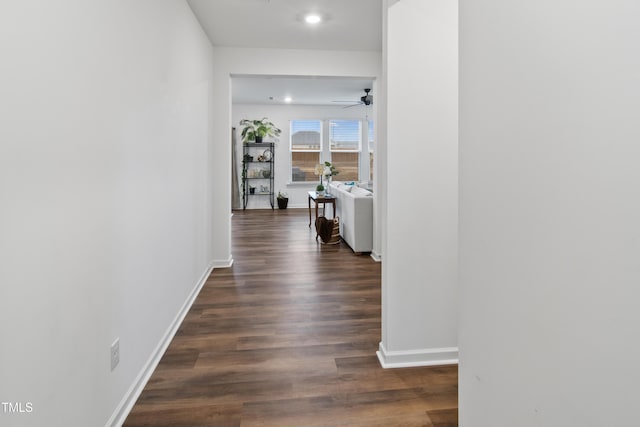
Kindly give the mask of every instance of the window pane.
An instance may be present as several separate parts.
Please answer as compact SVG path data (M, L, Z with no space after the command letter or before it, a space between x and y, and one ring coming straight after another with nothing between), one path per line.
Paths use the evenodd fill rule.
M331 162L339 173L338 175L334 176L335 179L341 181L359 181L358 166L359 153L355 152L333 152L331 158L332 158Z
M317 120L291 120L291 151L321 151L321 121Z
M315 175L315 170L316 166L320 161L320 152L291 152L292 160L292 182L308 182L319 181L319 177Z
M361 122L358 120L330 120L330 148L332 152L337 151L359 151L361 146Z

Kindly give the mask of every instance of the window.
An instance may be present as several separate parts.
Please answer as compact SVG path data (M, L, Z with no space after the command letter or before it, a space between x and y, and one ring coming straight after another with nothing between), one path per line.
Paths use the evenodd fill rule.
M368 180L373 178L373 144L374 140L373 121L364 121L356 119L337 119L333 120L290 120L291 183L308 183L317 182L319 178L315 174L317 164L330 161L339 172L335 180L344 181L351 181Z
M320 154L322 150L322 125L320 120L291 120L290 125L291 176L291 182L311 182L316 181L315 170L316 166L320 161Z
M359 181L359 153L361 149L362 130L361 129L361 121L357 120L331 120L329 123L331 162L339 172L339 181Z

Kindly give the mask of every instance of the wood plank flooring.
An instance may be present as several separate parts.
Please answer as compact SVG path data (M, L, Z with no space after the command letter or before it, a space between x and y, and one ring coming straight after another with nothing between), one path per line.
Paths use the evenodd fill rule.
M126 421L125 426L418 426L444 427L457 426L457 366L383 370L375 355L380 339L380 265L366 255L355 255L344 242L332 247L315 242L315 232L308 228L307 209L238 211L234 212L232 253L235 261L232 268L214 270Z

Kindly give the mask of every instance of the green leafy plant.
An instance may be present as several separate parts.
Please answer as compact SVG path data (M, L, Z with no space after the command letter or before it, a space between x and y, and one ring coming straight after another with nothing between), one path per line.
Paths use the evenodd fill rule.
M328 177L329 176L334 176L340 173L339 172L339 171L335 169L331 162L325 161L324 164L323 175Z
M240 125L245 127L242 130L241 134L243 142L254 141L258 139L260 140L265 137L278 137L282 131L265 117L260 120L254 120L244 119L240 121Z
M325 190L325 188L323 184L318 184L316 187L316 191L320 192Z

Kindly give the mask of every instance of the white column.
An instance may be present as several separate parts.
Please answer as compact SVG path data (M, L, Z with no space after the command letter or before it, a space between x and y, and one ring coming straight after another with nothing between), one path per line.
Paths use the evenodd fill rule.
M448 0L403 0L388 8L387 65L387 92L388 100L386 152L387 184L386 242L383 261L382 339L378 356L385 367L457 363L457 160L457 2Z

